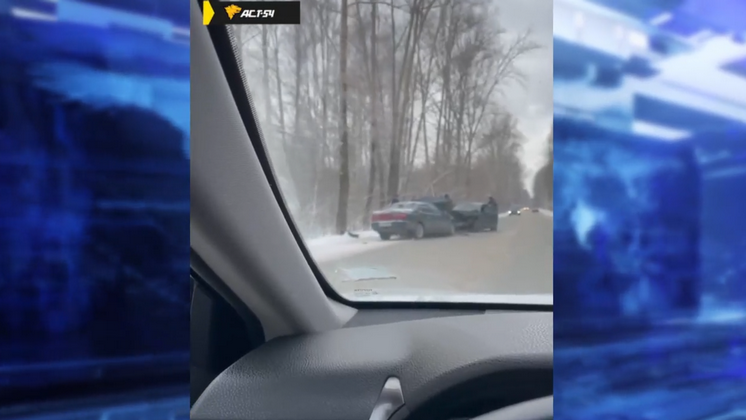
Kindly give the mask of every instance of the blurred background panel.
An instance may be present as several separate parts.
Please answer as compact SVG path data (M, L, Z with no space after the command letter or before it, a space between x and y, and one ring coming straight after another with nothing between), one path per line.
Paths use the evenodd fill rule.
M104 410L101 415L134 410L129 402L150 402L156 419L188 413L189 237L189 40L187 4L173 0L137 1L0 0L0 256L0 408L0 415L15 417L34 411L46 413L48 403L55 401L54 411L83 409L80 397ZM69 411L68 418L83 418L80 411ZM146 411L134 413L136 418L149 418Z
M555 297L555 387L558 418L576 419L618 418L682 420L695 419L734 419L746 412L746 317L745 219L741 216L746 206L746 30L745 2L724 0L555 0L554 27L554 91Z
M554 150L557 163L554 180L558 193L555 209L555 243L559 245L555 252L555 283L562 285L555 309L556 319L575 320L604 320L600 327L605 328L605 318L629 317L646 322L651 319L677 312L697 310L700 302L700 170L690 146L684 143L661 142L651 138L602 128L590 123L558 117L555 121L555 134L558 140Z

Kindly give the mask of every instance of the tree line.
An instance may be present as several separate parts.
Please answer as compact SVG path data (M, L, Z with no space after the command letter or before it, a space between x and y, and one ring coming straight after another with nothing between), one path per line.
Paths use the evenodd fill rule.
M549 135L547 141L547 162L537 173L534 178L534 184L533 188L536 205L539 205L551 209L553 208L553 130Z
M483 200L490 195L506 206L525 199L524 168L518 156L526 137L518 130L516 118L507 111L500 89L508 83L525 81L514 62L522 56L538 49L527 34L509 34L499 25L499 10L493 0L305 0L301 3L303 24L291 26L237 26L234 35L246 73L271 159L294 217L306 235L317 235L366 226L371 212L386 205L395 196L408 197L446 194L458 199Z

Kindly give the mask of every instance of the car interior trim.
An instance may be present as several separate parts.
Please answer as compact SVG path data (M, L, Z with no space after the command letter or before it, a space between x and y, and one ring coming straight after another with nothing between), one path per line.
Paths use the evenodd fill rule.
M552 313L503 313L435 318L381 325L339 329L327 332L274 339L247 354L218 376L193 405L191 420L218 420L240 418L256 420L369 420L387 379L393 377L399 380L405 405L400 409L409 411L412 419L434 419L432 409L442 411L444 406L456 404L457 409L473 407L471 398L478 397L478 404L500 402L492 410L551 394L553 357Z
M401 383L398 378L392 376L387 379L382 389L378 399L374 407L369 420L389 420L396 411L403 407L405 403L401 387Z

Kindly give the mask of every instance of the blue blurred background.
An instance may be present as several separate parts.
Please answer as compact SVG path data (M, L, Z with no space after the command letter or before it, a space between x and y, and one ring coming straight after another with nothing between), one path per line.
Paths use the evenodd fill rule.
M0 245L0 417L65 415L51 418L188 418L189 298L189 10L185 2L174 0L0 0Z
M661 419L670 420L709 419L732 420L746 418L746 258L746 62L746 2L737 0L554 0L554 88L555 364L556 415L562 419Z

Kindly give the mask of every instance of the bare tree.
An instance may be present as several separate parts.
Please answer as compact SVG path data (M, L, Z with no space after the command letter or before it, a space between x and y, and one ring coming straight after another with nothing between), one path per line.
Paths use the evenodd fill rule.
M424 22L437 0L413 0L409 10L410 18L404 43L404 51L398 80L394 77L395 82L392 87L394 90L392 96L394 101L392 109L392 124L393 130L389 158L389 170L387 190L389 198L398 195L400 179L400 166L402 139L404 132L404 121L401 117L409 107L412 94L411 85L411 79L414 68L414 59L416 51L419 45L424 28ZM396 75L396 66L394 66L394 75ZM393 9L394 0L390 1ZM394 22L394 17L392 12L392 22Z
M526 36L509 35L498 25L498 12L494 0L379 0L365 1L307 0L302 3L305 24L289 27L241 27L239 37L249 80L261 80L265 87L258 99L263 106L261 116L273 162L287 161L280 174L283 184L292 184L300 213L294 216L305 235L319 235L366 227L370 213L397 194L407 196L450 193L456 198L495 196L506 202L523 195L524 168L517 156L523 141L514 118L503 110L501 92L506 83L522 81L514 62L535 49ZM334 100L340 106L335 113Z
M534 179L534 193L539 205L545 206L551 208L553 203L553 131L551 131L548 137L547 146L547 162L537 173Z
M370 116L369 167L367 185L367 191L365 197L364 217L366 218L371 214L375 190L379 156L378 145L379 140L378 125L379 100L378 97L378 74L377 35L378 16L377 2L374 1L371 6L370 21L370 54L368 49L363 16L361 10L362 8L360 3L356 4L358 36L360 41L368 88Z
M347 119L347 97L348 85L347 60L348 38L348 0L341 0L341 23L340 46L340 79L341 83L340 102L340 117L339 184L338 203L336 221L336 227L337 233L342 234L347 230L347 219L348 203L350 184L349 159L349 145Z

